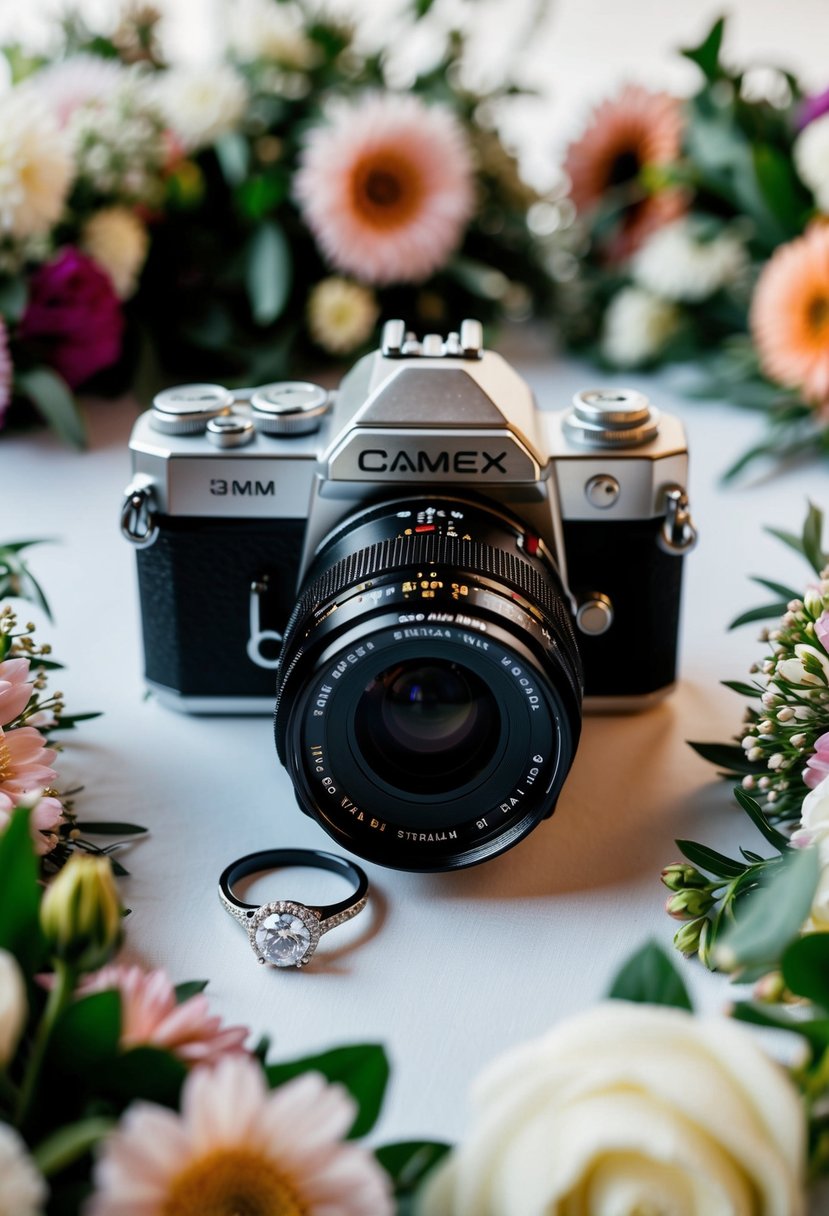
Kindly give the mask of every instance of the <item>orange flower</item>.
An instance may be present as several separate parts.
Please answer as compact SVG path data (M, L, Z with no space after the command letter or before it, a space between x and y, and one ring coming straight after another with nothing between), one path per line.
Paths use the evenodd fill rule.
M682 119L679 101L666 93L655 93L637 85L627 85L615 98L607 99L595 109L583 134L568 149L564 167L571 181L571 198L579 212L591 211L611 192L618 192L620 202L629 201L622 212L618 226L605 251L610 260L619 260L630 255L650 233L685 211L686 201L682 191L670 188L647 194L641 184L640 174L646 167L672 164L681 153Z
M785 386L799 389L808 401L829 412L829 225L819 224L811 227L803 236L780 247L765 266L755 289L750 316L751 328L763 371L774 381Z

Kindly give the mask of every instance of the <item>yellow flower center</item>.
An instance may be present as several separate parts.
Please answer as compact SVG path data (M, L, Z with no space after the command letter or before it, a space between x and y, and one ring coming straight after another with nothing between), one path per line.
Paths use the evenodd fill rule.
M420 174L409 160L390 149L384 149L367 156L355 166L352 178L352 194L354 207L358 214L373 227L388 229L407 223L420 207L423 194L423 185Z
M6 781L12 774L12 764L10 752L8 745L4 737L0 736L0 784Z
M308 1209L301 1202L292 1184L274 1163L260 1154L242 1149L218 1149L195 1161L174 1178L160 1210L159 1216L307 1216Z

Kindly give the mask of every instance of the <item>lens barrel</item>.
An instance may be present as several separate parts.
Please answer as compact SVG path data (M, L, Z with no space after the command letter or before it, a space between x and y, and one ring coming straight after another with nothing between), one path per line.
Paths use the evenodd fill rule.
M489 504L448 496L425 496L379 503L352 516L324 541L309 571L283 641L275 719L276 748L292 779L300 806L345 848L369 860L401 869L425 871L456 869L481 862L514 845L552 810L575 753L581 722L582 677L569 608L553 562L528 526Z

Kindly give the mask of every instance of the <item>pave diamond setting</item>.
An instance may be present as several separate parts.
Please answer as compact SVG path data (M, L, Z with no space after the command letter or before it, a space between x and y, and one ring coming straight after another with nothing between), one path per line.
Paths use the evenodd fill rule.
M289 901L275 901L262 906L248 917L247 924L250 943L259 963L268 963L280 968L305 966L310 960L319 941L321 929L319 914L302 904Z

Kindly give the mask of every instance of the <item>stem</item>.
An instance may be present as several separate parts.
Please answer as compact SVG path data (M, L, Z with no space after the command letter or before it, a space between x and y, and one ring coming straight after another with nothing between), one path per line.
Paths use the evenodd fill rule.
M19 1093L17 1088L8 1076L4 1070L0 1069L0 1103L10 1112L14 1110L18 1101Z
M22 1128L30 1115L48 1045L57 1020L70 1001L74 991L76 979L74 968L61 960L55 960L54 985L49 992L45 1010L37 1028L31 1052L21 1086L16 1112L15 1124Z

